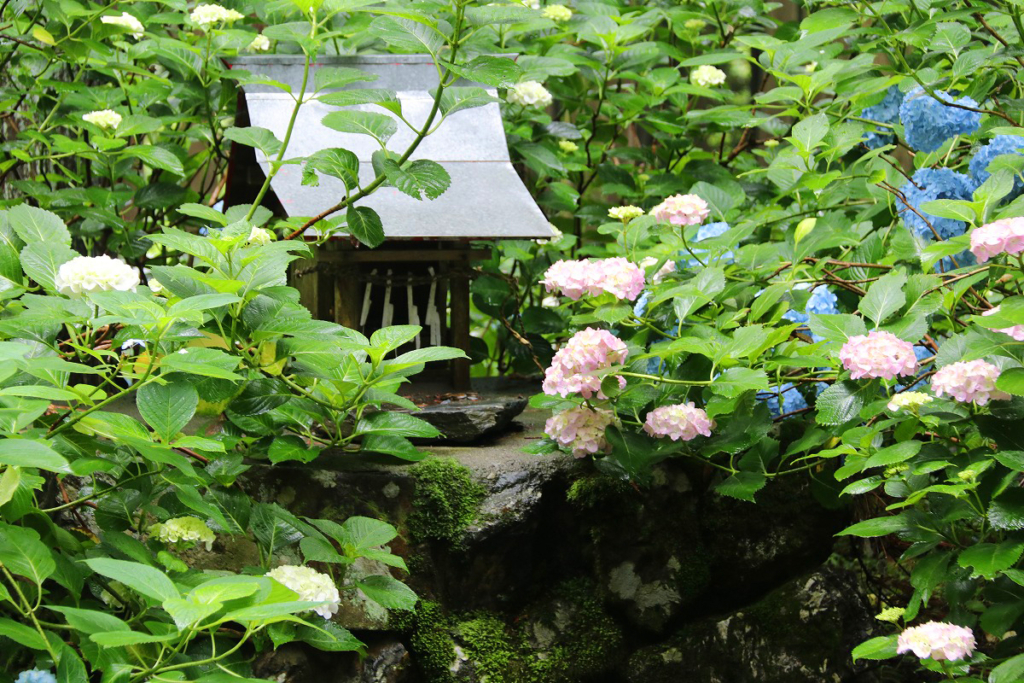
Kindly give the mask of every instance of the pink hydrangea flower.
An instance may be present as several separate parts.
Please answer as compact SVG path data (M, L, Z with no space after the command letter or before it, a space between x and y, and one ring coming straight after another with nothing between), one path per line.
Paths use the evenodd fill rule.
M706 412L702 409L695 407L693 402L684 403L657 408L648 413L643 428L645 432L654 437L668 437L675 441L681 440L686 441L694 439L697 435L710 436L712 424Z
M980 263L1003 253L1014 255L1024 251L1024 216L998 220L974 229L970 235L970 249Z
M560 395L564 397L578 393L585 398L590 398L595 395L602 399L607 398L600 390L601 378L592 374L624 362L628 353L626 345L608 331L592 328L588 328L575 334L555 355L550 366L546 371L542 389L547 395ZM618 377L620 387L625 387L625 378Z
M552 265L545 274L545 278L541 282L550 291L558 291L571 299L576 300L585 295L596 296L609 292L619 299L634 300L643 290L645 283L643 270L624 258L618 257L609 259L573 261L560 261Z
M661 221L666 221L674 225L686 226L699 224L708 217L710 212L707 203L694 193L685 195L675 195L668 198L651 210L650 215Z
M1024 341L1024 325L1016 325L1006 328L996 328L996 331L1001 332L1010 336L1017 341ZM997 306L981 314L984 316L988 316L997 313L1001 308Z
M594 411L584 406L557 413L547 420L544 431L562 447L569 448L575 457L584 457L589 454L595 454L609 451L610 447L605 438L605 428L614 422L616 416L612 411L599 409Z
M898 653L913 652L919 659L948 660L958 660L970 657L976 646L975 638L971 629L951 624L932 621L924 624L908 628L902 632L898 639Z
M651 283L656 285L663 281L664 278L677 270L676 262L670 259L664 263L662 267L651 277ZM640 262L640 267L646 270L658 263L658 259L651 257L646 257Z
M562 260L555 263L548 268L541 283L545 286L548 292L558 291L565 296L573 300L577 300L590 291L592 285L589 265L589 261L585 260L579 261Z
M917 369L917 360L911 343L902 340L890 332L875 330L866 335L859 335L849 338L840 351L839 356L845 368L851 371L852 379L869 378L879 378L892 379L898 375L913 375Z
M984 406L991 400L1010 400L1010 395L997 389L995 385L1000 373L999 367L982 360L955 362L938 370L932 378L932 387L937 396L948 395L961 402L972 402Z

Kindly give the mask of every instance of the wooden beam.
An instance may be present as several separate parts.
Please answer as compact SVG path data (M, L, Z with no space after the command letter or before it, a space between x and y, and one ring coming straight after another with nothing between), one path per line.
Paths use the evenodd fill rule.
M450 332L452 345L462 350L468 355L470 348L470 283L468 273L462 269L453 268L450 272L450 295L451 325ZM466 391L470 389L470 360L466 359L456 359L452 361L452 386L457 391Z

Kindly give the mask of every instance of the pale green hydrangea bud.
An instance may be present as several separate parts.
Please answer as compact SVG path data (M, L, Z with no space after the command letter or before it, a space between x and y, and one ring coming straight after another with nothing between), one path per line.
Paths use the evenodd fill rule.
M215 539L215 533L201 520L194 517L181 517L170 519L154 525L149 528L149 534L165 544L188 543L203 543L208 551L212 549L212 545Z

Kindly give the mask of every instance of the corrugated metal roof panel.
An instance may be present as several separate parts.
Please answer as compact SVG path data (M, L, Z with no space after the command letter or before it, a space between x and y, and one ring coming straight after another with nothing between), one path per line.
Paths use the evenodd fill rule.
M449 188L439 199L418 201L390 187L383 187L359 204L373 208L380 215L388 238L427 238L530 239L551 237L550 225L511 165L498 103L454 113L421 143L411 159L430 159L443 165L453 179ZM343 65L379 74L377 81L352 84L356 87L386 88L397 91L404 117L414 126L423 125L433 103L428 91L437 85L437 72L428 55L369 55L320 59L311 69ZM322 125L323 116L340 108L312 100L300 109L285 158L307 156L322 149L340 147L354 152L360 161L360 179L365 183L374 177L370 155L380 147L371 136L337 132ZM300 166L287 164L275 177L271 187L290 216L313 216L331 207L344 197L344 184L338 179L322 176L319 187L302 186ZM267 86L245 85L244 89L251 125L269 129L283 140L294 103L290 96ZM250 56L235 60L232 65L292 85L297 96L304 64L301 56ZM415 134L399 120L399 130L388 143L388 148L399 153L407 149ZM360 105L351 108L396 116L375 105ZM257 159L265 174L270 165L258 150Z

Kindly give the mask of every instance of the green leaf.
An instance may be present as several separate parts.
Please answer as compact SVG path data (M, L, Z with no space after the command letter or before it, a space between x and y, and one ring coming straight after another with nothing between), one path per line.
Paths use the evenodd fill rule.
M37 242L27 245L20 254L22 268L27 276L51 292L56 292L55 280L61 265L80 255L65 244L57 242Z
M370 248L375 248L384 242L385 232L379 216L372 208L364 206L349 206L347 213L347 228L351 235Z
M319 178L316 173L322 173L342 180L349 191L358 187L359 161L356 155L348 150L340 148L331 148L318 151L307 158L303 167L302 178L302 185L319 186Z
M996 388L1016 396L1024 396L1024 368L1017 367L1007 369L1002 371L996 381Z
M152 381L144 385L137 391L137 406L141 416L157 434L162 442L168 442L184 428L195 414L199 399L198 393L193 383L181 378L176 377L162 385Z
M353 110L344 110L328 113L322 120L322 124L327 127L345 133L361 134L373 136L382 146L398 131L397 122L393 118L387 115L378 113Z
M861 301L859 309L863 314L875 322L876 326L881 324L906 303L906 298L903 290L908 278L902 273L890 273L883 276L872 284L867 293Z
M881 537L908 529L908 523L901 515L870 519L857 523L838 533L839 536L850 535L865 538Z
M244 128L232 127L225 130L223 136L227 139L246 146L253 147L262 151L267 158L275 157L281 151L282 143L276 137L273 132L265 128L249 126Z
M898 635L876 637L868 640L854 648L851 654L854 662L865 659L870 660L880 660L892 658L897 655Z
M418 53L426 52L435 57L446 41L444 35L432 26L408 18L400 17L380 16L369 25L369 32L397 50Z
M304 625L297 626L296 634L299 639L317 649L329 652L360 651L364 645L346 629L332 622L325 622L319 627Z
M987 513L989 521L994 528L1014 531L1024 529L1024 489L1018 488L1010 488L999 495L990 503Z
M828 119L826 113L820 113L803 119L794 125L792 135L789 139L806 155L820 144L828 133L829 129Z
M7 218L10 226L26 245L41 243L70 246L71 242L71 235L64 223L57 215L49 211L23 204L11 208L7 213Z
M30 627L7 618L0 618L0 635L9 638L19 644L34 650L47 650L47 642L39 632Z
M969 547L960 553L958 560L960 566L966 568L972 568L974 577L980 576L990 580L995 579L1001 571L1013 567L1020 558L1024 548L1024 542L1007 541L1002 543L979 543Z
M321 95L318 99L323 103L331 106L344 107L369 104L377 104L396 113L401 113L401 104L396 92L388 89L361 88L357 89L342 90Z
M41 541L38 533L32 529L3 524L0 528L0 561L11 573L31 579L38 587L56 571L56 564L47 546Z
M864 464L863 469L882 466L886 467L906 461L918 454L923 446L922 442L914 440L910 440L890 445L879 450L869 458Z
M242 380L240 376L231 371L238 367L239 359L220 350L211 348L189 347L182 353L169 354L161 359L160 364L163 374L176 371L196 375L232 380Z
M418 597L408 586L388 575L370 575L356 583L357 587L371 600L389 609L397 609L408 610L413 609L418 601Z
M369 435L362 440L362 451L389 455L410 461L420 461L428 456L418 449L405 437L393 435Z
M172 581L162 572L156 568L139 563L108 558L93 558L82 560L94 571L109 578L122 583L143 595L154 599L160 602L179 598L180 594Z
M67 622L75 629L87 634L103 632L128 631L131 627L125 622L113 615L101 611L62 606L51 606L47 608L63 614Z
M717 492L743 501L755 502L755 494L767 484L767 478L764 474L752 472L744 472L740 471L730 476L714 487Z
M310 448L302 438L294 435L285 435L274 439L268 450L268 457L273 464L288 461L297 461L305 463L309 462L316 458L323 450L322 448Z
M868 397L872 395L877 390L873 382L856 382L848 380L836 383L826 389L818 396L815 406L817 410L816 417L817 424L836 426L843 424L857 417L864 406Z
M54 472L71 473L69 464L66 459L43 443L26 439L8 439L0 440L0 464L9 466L32 467Z
M317 91L328 89L339 89L356 82L375 81L379 76L363 70L349 67L318 67L314 74L314 86Z
M56 674L57 683L88 683L89 677L84 664L74 649L65 644L62 646Z
M810 314L808 325L811 332L822 337L827 340L843 343L853 336L866 334L866 328L862 319L854 315L844 314Z
M438 163L427 160L417 160L402 168L392 159L384 159L380 165L380 169L386 176L390 184L403 193L417 200L421 200L425 197L433 200L441 196L450 185L451 179L446 170Z
M136 158L153 168L165 170L179 176L184 176L185 172L182 162L175 154L164 148L151 145L135 145L124 150L120 153L119 158Z
M768 391L768 379L765 370L736 367L725 371L712 382L711 389L714 393L730 398L737 396L747 391Z
M135 631L114 631L112 632L104 632L91 634L89 639L105 648L112 647L125 647L131 645L150 643L165 642L180 638L180 634L176 632L172 632L159 635L148 634Z
M523 75L523 71L512 59L492 56L478 56L466 63L454 65L446 64L453 72L469 82L497 88L510 88L520 81ZM470 12L476 8L470 8Z
M362 419L357 423L354 434L379 434L426 438L436 438L442 434L433 425L421 419L408 414L393 412L378 412Z
M988 683L1019 683L1024 677L1024 654L1019 654L1001 663L992 670L988 679Z
M193 203L186 203L177 207L177 211L182 214L202 219L205 221L223 226L227 225L227 219L224 214L210 207L204 205Z

